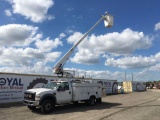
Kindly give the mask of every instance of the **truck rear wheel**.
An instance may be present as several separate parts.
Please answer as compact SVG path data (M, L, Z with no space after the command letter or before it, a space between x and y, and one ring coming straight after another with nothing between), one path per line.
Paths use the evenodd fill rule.
M46 114L44 113L50 113L53 109L55 105L51 100L44 100L41 105L41 109L42 113Z
M89 100L87 102L89 106L93 106L95 103L95 97L93 96L91 96Z

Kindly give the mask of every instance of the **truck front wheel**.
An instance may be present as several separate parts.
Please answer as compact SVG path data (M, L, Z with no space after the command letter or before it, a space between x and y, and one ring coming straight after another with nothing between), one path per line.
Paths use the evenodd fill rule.
M42 113L45 113L43 114L51 112L53 109L55 105L54 104L51 100L44 100L41 105L41 109Z
M93 106L95 103L95 97L93 96L92 95L88 101L87 100L88 105Z

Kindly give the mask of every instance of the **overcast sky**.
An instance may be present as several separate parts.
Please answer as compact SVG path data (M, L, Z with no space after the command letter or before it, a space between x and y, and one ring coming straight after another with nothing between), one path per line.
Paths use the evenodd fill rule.
M72 0L0 0L0 72L28 73L29 74L46 74L53 75L52 69L54 66L71 47L96 23L106 11L114 16L114 26L111 28L105 28L102 21L84 40L76 49L67 62L64 67L65 69L76 70L76 75L96 78L115 79L122 82L125 78L125 71L127 80L144 81L160 80L160 17L159 13L160 9L160 1L158 0L150 1L152 0L82 0L78 1Z

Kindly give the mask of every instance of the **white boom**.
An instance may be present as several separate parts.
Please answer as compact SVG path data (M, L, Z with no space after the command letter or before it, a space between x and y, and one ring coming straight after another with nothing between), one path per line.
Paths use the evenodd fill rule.
M85 33L75 45L73 45L71 49L60 59L54 67L53 70L55 75L56 73L59 77L63 77L64 73L66 76L71 75L69 72L65 72L63 69L63 67L69 58L70 56L74 51L74 50L82 41L89 33L90 32L103 20L104 20L105 27L108 27L109 28L113 26L113 16L112 16L106 12L104 16L103 14L100 19Z

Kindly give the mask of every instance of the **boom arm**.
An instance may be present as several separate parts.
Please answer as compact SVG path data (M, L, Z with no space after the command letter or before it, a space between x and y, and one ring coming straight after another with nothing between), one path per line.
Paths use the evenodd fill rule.
M103 14L101 17L93 26L94 27L92 27L87 31L89 32L86 32L78 42L74 45L72 47L64 56L60 59L54 67L53 69L55 74L56 74L60 77L62 77L65 72L66 75L70 74L68 73L63 71L63 67L71 55L74 51L74 50L82 41L89 33L90 32L103 20L105 20L104 23L105 21L105 26L108 27L112 27L113 25L113 17L107 13L106 13L105 17Z

